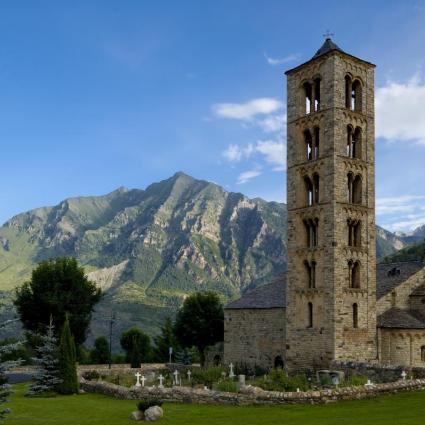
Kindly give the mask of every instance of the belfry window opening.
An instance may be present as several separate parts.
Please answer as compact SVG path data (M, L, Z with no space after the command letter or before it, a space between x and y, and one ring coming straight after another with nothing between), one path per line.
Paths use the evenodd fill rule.
M321 99L320 86L321 82L320 78L315 78L313 83L309 82L305 82L303 85L304 98L305 104L305 114L309 114L316 111L320 111L321 103L320 97Z
M304 223L306 234L306 246L309 248L314 248L318 246L318 219L308 219L310 220L305 220Z
M313 261L310 263L306 260L304 263L306 271L306 275L308 284L307 286L310 290L316 287L316 263L317 262Z
M360 247L361 245L361 222L358 220L354 220L348 219L347 221L348 237L348 246L353 247Z
M348 287L350 288L359 289L360 287L360 265L358 261L354 262L351 259L348 263L348 273L349 271L348 278Z

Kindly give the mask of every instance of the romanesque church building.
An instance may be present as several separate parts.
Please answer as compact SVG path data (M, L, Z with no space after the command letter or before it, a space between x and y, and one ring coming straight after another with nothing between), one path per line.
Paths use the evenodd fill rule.
M266 367L283 366L290 371L326 368L334 361L366 362L408 366L425 366L425 265L420 262L376 265L375 211L374 64L344 52L329 37L310 60L286 72L287 80L287 191L288 224L287 239L288 265L286 274L275 281L257 288L227 305L225 313L224 361Z

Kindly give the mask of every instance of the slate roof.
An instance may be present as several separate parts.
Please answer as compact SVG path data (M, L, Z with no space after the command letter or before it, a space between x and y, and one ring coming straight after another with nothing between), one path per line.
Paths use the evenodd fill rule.
M225 309L259 309L282 308L286 308L286 273L282 277L275 280L270 283L260 286L247 293L239 299L231 302L226 305Z
M411 296L424 296L425 294L425 283L421 285L414 290L412 291Z
M313 59L314 59L322 55L332 51L335 50L345 53L344 51L331 40L331 38L326 38L325 42L323 44L317 51L313 57Z
M389 293L395 288L421 269L425 267L425 264L421 261L410 261L408 262L403 262L387 264L382 263L377 265L377 300Z
M378 318L378 327L386 328L407 329L425 329L425 318L415 311L411 310L404 310L397 308L392 308L381 314Z
M312 58L306 62L299 65L294 68L288 70L284 73L287 75L298 69L315 60L319 57L333 51L338 51L343 54L370 66L375 67L375 65L369 62L352 55L345 52L329 38L326 39L322 46L320 47Z

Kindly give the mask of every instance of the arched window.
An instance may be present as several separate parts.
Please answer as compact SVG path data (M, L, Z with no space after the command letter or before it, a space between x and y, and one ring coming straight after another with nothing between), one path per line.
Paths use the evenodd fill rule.
M361 105L362 103L362 88L361 84L359 80L355 80L352 82L351 103L351 109L354 111L361 111L362 109Z
M320 103L320 94L321 96L320 90L320 86L321 82L320 78L316 78L314 81L314 110L319 112L321 104Z
M358 220L347 219L348 239L348 246L353 247L360 247L361 245L361 222Z
M314 202L314 193L313 184L311 180L308 176L305 176L304 179L306 190L306 202L307 206L312 206Z
M304 224L306 232L306 246L310 248L313 248L318 246L318 219L307 219L309 220L304 220Z
M278 368L283 369L284 367L284 362L281 356L276 356L274 360L274 368Z
M425 362L425 345L420 348L421 356L421 361L424 362Z
M306 149L306 156L308 161L309 161L313 159L313 149L314 151L313 144L313 139L311 134L309 130L305 130L307 131L304 131L304 138Z
M362 179L360 175L357 175L355 178L352 173L348 173L347 178L348 198L347 196L348 203L358 204L362 204Z
M352 260L348 261L348 265L349 277L348 275L349 285L347 285L351 288L360 288L360 265L358 261L354 262Z
M319 221L320 220L317 219L313 220L306 220L304 221L304 225L306 233L306 244L308 248L315 248L318 244L318 239L319 241L318 234Z
M313 185L314 191L313 202L314 204L318 204L319 203L320 183L320 178L318 174L316 172L313 176Z
M348 125L347 128L347 144L346 153L347 157L352 157L352 151L353 153L352 145L353 131L353 127L350 125Z
M313 109L313 88L311 83L306 82L303 86L304 90L305 104L305 110L306 114L312 113Z
M351 104L352 88L352 81L350 76L346 74L345 79L345 104L346 108L351 108Z
M308 328L312 328L313 326L313 305L310 301L308 304L308 324Z
M362 155L362 135L361 128L357 127L352 137L352 153L351 158L361 159Z
M358 304L356 303L355 302L352 306L352 310L353 324L353 328L358 328Z
M314 130L314 155L313 155L316 160L319 158L320 139L320 131L319 127L315 127Z
M310 289L315 288L316 286L316 262L314 261L313 260L310 264L307 260L303 262L305 267L306 272L307 286Z
M353 182L353 186L352 193L353 191L352 203L357 204L362 204L362 179L360 175L358 175L354 178Z
M348 173L347 178L347 190L348 188L347 197L347 201L348 203L352 203L353 201L353 183L354 177L352 173Z

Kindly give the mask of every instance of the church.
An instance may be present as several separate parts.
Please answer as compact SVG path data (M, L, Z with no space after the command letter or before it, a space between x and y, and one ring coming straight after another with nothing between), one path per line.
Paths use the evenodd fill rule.
M288 219L287 244L288 260L287 273L277 280L257 288L225 306L224 362L265 367L285 367L289 372L330 367L332 361L347 361L406 366L425 366L425 264L418 262L376 265L375 214L374 64L347 53L328 38L310 60L286 72L287 80L287 197Z

